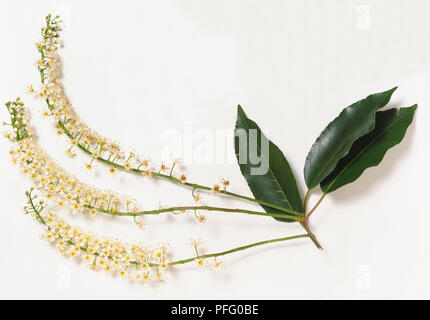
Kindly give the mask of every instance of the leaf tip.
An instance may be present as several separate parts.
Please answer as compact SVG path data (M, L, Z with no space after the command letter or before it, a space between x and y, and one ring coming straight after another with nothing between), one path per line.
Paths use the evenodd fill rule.
M397 113L399 116L401 109L402 111L402 109L411 111L414 116L416 110L418 106L418 104L415 104L409 107L401 108L399 108L397 109Z
M378 96L382 98L384 102L382 103L383 105L379 107L385 106L390 100L394 92L397 90L398 86L396 86L388 90L372 95L370 96Z
M418 108L418 104L415 104L410 107L408 108L411 109L412 113L412 118L414 116L417 108Z
M238 117L241 116L241 117L246 115L245 114L245 113L241 105L238 105L237 110Z
M396 86L390 89L385 92L387 94L391 97L391 96L398 88L398 86Z

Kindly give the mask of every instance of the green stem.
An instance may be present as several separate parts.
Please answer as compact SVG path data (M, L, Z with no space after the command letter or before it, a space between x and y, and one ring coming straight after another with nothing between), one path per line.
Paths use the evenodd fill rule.
M30 204L33 210L36 215L38 221L44 225L48 227L49 231L50 229L50 227L49 227L41 216L40 214L40 210L37 210L33 202L34 198L31 197L31 192L29 192L27 196Z
M303 222L300 222L300 223L306 231L308 235L311 239L315 245L318 249L323 250L323 248L320 244L316 238L316 237L312 232L309 226L307 221Z
M311 215L318 207L323 200L326 194L323 194L323 195L312 209L306 214L308 204L310 195L312 190L308 190L305 197L304 202L304 207L305 217L304 221L299 222L307 232L311 239L318 249L323 250L323 248L319 243L315 236L310 229L309 224L309 218Z
M298 235L294 236L279 238L269 240L258 242L243 246L238 247L225 251L211 254L201 255L198 258L203 259L222 256L226 255L251 248L272 243L291 240L296 239L308 237L310 236L307 234L301 234L303 235ZM167 264L170 266L184 264L194 261L197 258L193 257L195 258L191 258L180 260L174 261Z
M144 211L138 212L119 212L97 208L90 206L84 206L90 209L94 209L100 212L116 216L134 216L132 217L147 215L158 215L162 213L171 212L191 210L196 210L213 211L235 213L243 213L252 215L267 216L279 218L286 218L298 221L302 221L303 217L294 216L281 213L272 213L260 212L242 209L236 209L219 207L205 206L181 206L165 208L157 210Z
M315 211L324 199L327 194L325 193L323 193L323 194L316 204L315 205L309 212L309 213L306 214L306 221L308 221L310 217Z
M308 189L308 190L305 197L304 202L304 211L306 214L308 204L309 198L311 194L311 189Z
M222 190L218 193L228 196L233 197L252 202L272 208L277 210L295 215L301 216L303 214L297 211L292 210L259 200L238 194L224 190ZM211 187L205 186L199 184L187 182L183 183L178 179L172 176L163 174L158 172L151 172L151 175L156 178L164 179L176 184L192 188L192 189L197 190L211 191L213 189ZM96 160L112 167L123 170L126 170L124 166L113 162L108 160L101 157L96 158ZM62 121L58 121L58 124L64 132L69 139L73 139L72 135L65 126ZM83 145L78 143L77 147L87 154L91 156L92 152ZM142 174L143 170L133 168L128 170L128 171L140 174Z

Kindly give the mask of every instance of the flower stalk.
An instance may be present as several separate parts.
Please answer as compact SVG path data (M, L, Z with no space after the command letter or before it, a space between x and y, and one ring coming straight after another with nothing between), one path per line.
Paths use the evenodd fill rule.
M179 206L173 207L159 209L155 210L135 212L118 212L104 209L100 208L94 208L98 211L104 213L115 216L130 216L134 217L148 215L158 215L162 213L173 212L171 213L179 212L183 212L191 210L195 211L200 210L212 212L242 213L251 215L266 216L280 218L286 218L291 219L297 221L302 221L303 217L291 215L287 215L282 213L274 213L260 212L249 210L218 207L206 206ZM90 209L94 209L90 206L86 207Z
M149 176L162 179L169 181L178 185L185 186L190 188L194 191L199 190L207 191L211 191L214 189L212 187L206 186L200 184L187 182L183 182L179 179L173 176L172 175L172 171L169 175L154 171L150 171ZM278 206L267 202L256 199L242 195L224 190L221 190L217 193L224 195L244 200L255 203L275 209L283 212L300 216L303 214L297 211ZM123 165L104 158L100 156L94 159L105 164L114 168L123 170L127 172L131 172L144 175L146 171L139 168L130 168L128 169ZM62 121L58 121L58 125L64 132L67 137L72 140L74 139L72 134L68 131L66 127ZM93 153L83 145L77 142L76 146L81 150L92 157ZM288 216L284 216L284 218L288 218ZM172 168L173 171L173 165Z
M300 234L302 235L297 235L293 236L278 238L273 239L254 243L243 246L237 247L226 251L210 254L200 255L199 258L204 259L206 259L214 257L214 258L245 250L251 248L268 244L279 242L287 241L296 239L305 238L309 237L309 234ZM187 259L175 261L169 263L170 266L189 263L193 261L197 258L189 258Z

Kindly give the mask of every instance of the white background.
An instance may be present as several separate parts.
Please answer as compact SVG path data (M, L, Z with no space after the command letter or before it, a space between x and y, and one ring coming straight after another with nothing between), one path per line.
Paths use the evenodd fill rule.
M24 94L26 85L38 83L36 42L46 13L61 12L65 19L63 59L66 91L75 108L92 128L159 162L168 142L160 138L171 129L183 134L184 123L191 122L194 132L206 129L213 137L217 129L231 130L235 122L237 104L241 104L286 154L304 194L303 165L308 151L322 129L346 106L372 93L399 86L390 106L419 105L415 120L402 144L389 151L380 167L368 169L358 181L329 195L312 219L312 227L326 250L318 251L308 239L262 247L225 257L226 270L220 273L196 270L193 266L182 266L169 273L165 283L142 287L96 272L56 254L50 246L39 238L42 227L23 214L24 191L32 184L10 163L7 140L0 141L0 187L1 209L0 238L0 298L137 298L141 299L194 298L254 298L258 299L337 298L430 298L430 218L428 207L428 152L430 88L430 3L426 1L298 1L219 0L215 1L0 1L0 101L5 102L20 95L27 104L41 145L64 167L87 183L134 196L147 210L162 204L190 203L190 191L161 181L153 182L123 173L111 178L100 164L92 174L84 170L85 156L69 159L65 156L65 139L55 136L50 120L40 118L43 103ZM175 257L190 257L193 249L185 244L190 237L202 237L206 252L219 251L247 243L304 232L298 225L280 223L268 218L220 213L208 214L208 222L201 227L190 217L162 216L150 218L143 232L128 219L109 219L100 216L91 220L61 213L68 221L98 232L151 243L168 240ZM189 180L211 185L224 176L232 178L231 192L251 194L236 164L194 164L187 165ZM260 210L244 202L206 196L206 203ZM0 108L0 120L7 120L6 108ZM316 202L318 190L310 201Z

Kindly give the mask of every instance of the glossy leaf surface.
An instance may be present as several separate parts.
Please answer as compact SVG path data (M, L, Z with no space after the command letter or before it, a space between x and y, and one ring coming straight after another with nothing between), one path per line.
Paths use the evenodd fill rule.
M359 138L373 130L375 123L375 115L377 110L388 104L392 95L396 88L387 91L371 95L364 99L359 101L344 109L337 118L332 121L322 132L312 147L307 157L304 170L305 181L310 190L322 182L335 168L339 160L343 158L349 151L353 143Z
M261 131L258 125L247 117L241 106L238 106L237 121L235 131L235 150L241 171L247 182L255 198L262 201L299 212L303 212L302 201L291 167L281 151L275 144L267 139ZM266 206L262 206L266 212L283 212ZM250 160L256 156L259 156L259 163L254 163ZM294 222L290 219L276 218L275 219L286 222Z
M367 168L378 165L382 160L389 149L401 142L405 135L407 130L413 119L417 105L412 106L412 107L382 111L376 113L376 123L375 127L371 132L357 140L352 146L348 155L339 161L335 169L321 184L323 192L328 193L356 180Z

